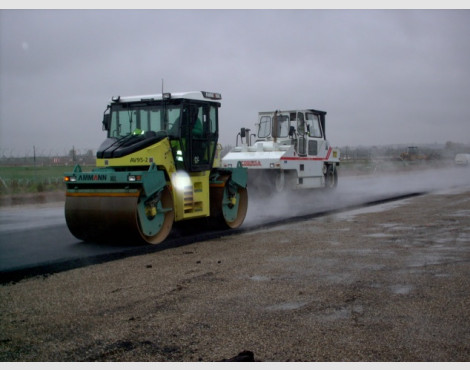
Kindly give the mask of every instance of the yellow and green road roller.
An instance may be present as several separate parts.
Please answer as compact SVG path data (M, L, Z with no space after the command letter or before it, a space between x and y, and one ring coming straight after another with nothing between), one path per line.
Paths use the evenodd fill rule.
M248 208L247 179L247 170L240 164L231 168L220 168L220 145L218 141L218 111L222 94L202 91L179 93L165 93L145 96L113 97L103 115L103 129L107 131L107 137L97 151L96 168L89 172L83 172L80 166L76 165L72 172L63 174L66 186L65 219L70 232L78 239L96 242L124 242L158 244L167 238L175 222L203 219L210 220L209 224L230 228L238 228L243 222Z

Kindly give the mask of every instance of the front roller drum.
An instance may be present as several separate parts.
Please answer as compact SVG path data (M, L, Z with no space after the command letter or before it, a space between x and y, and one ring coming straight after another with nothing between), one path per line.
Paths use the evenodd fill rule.
M213 227L230 228L238 228L243 222L246 216L248 205L248 194L247 189L230 183L230 180L225 182L224 186L215 187L211 188L210 200L211 206L211 219Z
M89 242L114 243L142 243L157 244L161 242L167 237L171 230L174 218L173 204L170 190L166 187L154 199L148 199L139 193L126 193L122 194L106 193L95 194L91 193L86 194L80 193L67 193L65 205L65 216L67 225L71 233L77 238Z

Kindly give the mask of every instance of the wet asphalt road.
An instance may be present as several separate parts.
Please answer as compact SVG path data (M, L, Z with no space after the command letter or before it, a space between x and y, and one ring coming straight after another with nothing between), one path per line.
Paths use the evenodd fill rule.
M63 209L63 203L55 203L47 207L43 206L14 207L6 209L0 209L0 272L17 270L36 267L40 265L93 257L121 251L130 248L123 246L108 246L85 243L73 237L66 226Z
M65 222L63 202L49 204L0 208L0 275L7 275L18 270L35 270L45 274L52 267L65 264L80 266L117 258L145 253L150 250L149 246L119 246L85 243L72 236L68 230ZM243 227L249 227L275 220L345 207L350 207L386 197L415 192L427 192L468 185L470 184L470 168L450 168L438 170L414 171L405 173L376 176L344 177L339 179L339 185L334 194L326 194L317 191L296 193L289 196L260 197L249 192L249 210ZM174 233L158 248L169 248L178 236Z

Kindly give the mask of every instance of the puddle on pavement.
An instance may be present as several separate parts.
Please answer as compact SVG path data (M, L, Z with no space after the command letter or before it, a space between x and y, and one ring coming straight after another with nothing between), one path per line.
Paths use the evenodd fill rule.
M397 201L389 203L382 204L358 209L339 213L333 216L336 220L345 220L350 221L357 215L371 213L375 213L382 212L404 205L408 203L408 199Z
M449 215L449 216L454 217L469 217L470 215L470 210L459 210L454 213Z
M405 295L409 293L413 290L414 287L411 285L394 285L390 287L390 290L395 294Z
M339 320L350 319L353 314L362 314L364 310L362 305L358 304L354 304L352 307L350 306L333 309L329 309L322 313L315 316L321 321L334 321Z
M392 234L380 233L374 233L372 234L367 234L368 237L379 238L384 238L393 237L393 235Z
M303 301L301 302L286 302L266 307L266 310L271 311L294 310L302 307L309 303L304 301Z
M251 275L250 280L263 282L266 281L271 281L271 278L267 277L268 276L254 275L256 276L252 276Z

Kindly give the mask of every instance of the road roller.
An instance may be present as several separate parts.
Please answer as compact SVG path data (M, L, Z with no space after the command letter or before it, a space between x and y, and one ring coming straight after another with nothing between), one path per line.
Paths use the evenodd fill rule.
M65 219L70 232L77 238L89 242L114 242L159 244L167 238L176 222L189 222L204 219L204 224L219 228L238 228L244 221L248 208L247 170L239 164L230 168L222 168L220 162L221 146L218 142L219 122L218 110L221 105L221 94L203 91L179 93L165 93L141 96L112 97L103 115L103 130L107 132L107 136L97 151L95 169L86 172L77 164L71 172L63 174L66 186Z
M340 149L332 147L326 137L325 128L325 122L326 112L315 109L295 109L291 110L259 111L255 134L250 133L251 129L243 127L237 135L235 147L222 158L222 168L234 168L240 163L248 169L249 187L261 194L269 195L287 190L296 191L302 189L335 189L338 183L338 174L337 169L340 164Z

